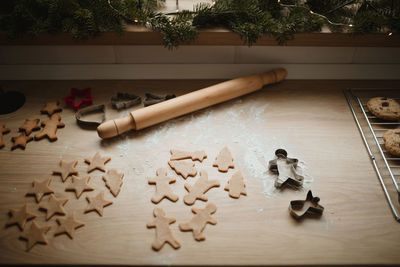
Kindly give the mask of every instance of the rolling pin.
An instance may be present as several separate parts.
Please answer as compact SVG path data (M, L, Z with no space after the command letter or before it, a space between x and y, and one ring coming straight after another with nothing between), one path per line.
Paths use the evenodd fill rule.
M165 121L189 113L244 95L261 89L265 85L280 82L286 77L287 73L286 69L276 69L265 73L250 75L227 81L198 90L169 100L133 111L131 112L129 116L107 121L98 126L97 130L99 137L104 139L113 137L121 134L129 130L139 130Z

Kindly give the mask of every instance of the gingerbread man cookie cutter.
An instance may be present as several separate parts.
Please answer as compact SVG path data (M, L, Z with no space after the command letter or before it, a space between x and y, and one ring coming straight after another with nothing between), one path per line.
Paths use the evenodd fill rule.
M298 220L306 216L313 217L317 217L321 216L324 210L323 206L319 205L320 198L318 197L313 197L312 191L310 189L307 194L307 196L305 200L295 200L290 202L289 209L290 213L294 218Z
M288 158L286 150L282 149L278 149L274 152L277 157L276 159L269 161L269 170L273 173L277 175L275 183L275 188L281 188L287 185L296 188L300 188L303 184L304 176L301 175L299 171L297 166L298 162L298 159L292 158Z

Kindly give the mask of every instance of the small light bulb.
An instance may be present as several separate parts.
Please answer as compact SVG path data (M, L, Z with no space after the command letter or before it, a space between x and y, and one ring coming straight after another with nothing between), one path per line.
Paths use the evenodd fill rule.
M135 23L138 23L138 19L136 17L134 20Z
M276 1L279 3L280 3L280 0Z
M314 13L311 9L310 12L311 14L315 14Z
M388 36L390 36L394 33L390 32L389 31Z
M349 24L349 27L353 27L353 24Z

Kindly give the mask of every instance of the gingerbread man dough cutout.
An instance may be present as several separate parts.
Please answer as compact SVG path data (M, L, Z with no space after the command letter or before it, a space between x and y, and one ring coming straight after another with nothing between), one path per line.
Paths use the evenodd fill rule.
M61 117L59 114L55 114L51 115L50 120L44 121L40 124L44 127L40 132L35 135L35 140L39 140L47 136L50 141L56 141L57 139L56 133L58 128L61 128L65 126L65 124L61 122L60 123Z
M152 244L152 248L157 251L161 249L165 243L169 243L172 247L176 249L180 248L180 245L173 235L169 226L169 224L175 223L176 219L172 217L166 217L162 208L156 207L153 212L155 219L151 222L147 223L147 228L155 228L156 232L156 237Z
M167 198L172 201L175 202L180 198L174 193L173 193L169 185L169 184L173 183L177 180L175 178L167 177L167 170L162 168L161 168L156 171L156 177L152 178L148 178L148 183L151 184L155 184L156 188L156 189L155 193L151 199L152 202L156 204L160 202L162 199Z
M221 172L227 172L229 168L234 168L233 158L231 154L231 153L227 147L224 147L219 153L215 160L215 161L213 164L214 167L218 167L218 170Z
M194 214L195 214L189 221L178 224L181 231L192 231L194 236L195 240L200 241L204 240L206 239L203 233L202 233L205 228L206 224L209 223L213 225L217 224L217 222L211 215L215 213L216 211L216 205L212 203L208 203L204 209L194 208L191 209Z
M0 122L0 148L4 147L5 144L3 140L3 135L9 133L10 131L10 129L5 127L5 124Z
M40 121L41 120L37 119L32 120L26 119L24 124L20 127L19 126L19 131L24 132L25 132L26 135L30 135L32 132L33 131L39 130L41 128L39 123Z
M197 160L201 162L206 158L207 158L207 156L203 150L194 151L194 152L183 151L183 150L172 149L170 150L171 156L170 160L178 160L187 159L191 158L193 161Z
M233 198L239 198L241 194L243 195L247 195L245 187L247 186L245 185L242 173L239 171L235 173L228 182L224 189L227 191L229 191L229 196Z
M208 175L206 171L202 170L200 173L200 179L199 177L193 186L192 186L188 184L183 185L188 192L188 194L184 196L184 203L188 205L193 205L197 199L205 201L208 201L208 199L205 195L206 192L210 189L214 187L219 187L220 183L216 180L208 180Z
M174 169L176 173L180 175L185 179L190 176L194 176L193 177L197 174L197 171L193 162L179 161L169 161L168 163L172 169Z

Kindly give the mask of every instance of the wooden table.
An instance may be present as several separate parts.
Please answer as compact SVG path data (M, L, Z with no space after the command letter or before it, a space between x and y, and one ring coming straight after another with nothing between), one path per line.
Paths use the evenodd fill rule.
M39 81L3 82L4 89L18 89L27 95L27 103L15 113L0 118L13 131L4 137L7 146L0 151L0 225L5 225L9 208L19 208L26 202L38 216L37 223L53 226L48 234L49 246L37 245L29 252L25 252L26 242L18 239L20 232L16 226L0 229L0 263L101 264L257 264L274 265L343 264L400 264L400 224L394 220L342 91L346 87L400 87L400 81L286 81L278 85L267 87L261 91L140 131L109 140L99 140L96 131L81 128L76 124L73 111L66 107L61 114L66 127L58 132L59 140L52 143L46 140L30 142L25 151L18 149L10 152L11 137L17 135L17 129L26 119L47 118L39 112L45 101L59 99L66 95L71 87L92 87L95 103L105 103L117 91L133 92L143 96L144 92L181 94L215 83L211 80L191 81ZM221 187L208 191L209 202L216 203L217 211L214 216L218 225L207 225L205 230L206 240L202 242L194 241L192 233L179 231L178 224L193 217L190 208L182 200L186 192L183 186L185 182L192 183L198 178L181 179L168 167L169 151L172 147L190 150L204 149L209 157L202 163L195 162L198 170L206 169L210 179L219 179ZM102 172L96 170L90 174L95 191L86 193L78 200L72 192L64 192L65 186L71 182L70 178L63 184L59 176L52 176L52 171L61 160L79 160L78 169L81 176L87 175L84 159L92 156L98 151L113 158L106 166L124 172L124 183L118 197L114 198L101 180ZM147 184L146 177L152 177L159 167L168 168L169 173L178 179L171 187L181 197L176 204L164 199L158 206L178 220L170 227L182 247L176 251L166 244L159 253L152 250L151 245L154 238L154 229L147 229L145 224L153 219L152 212L155 206L150 200L155 187ZM24 196L34 178L42 179L53 177L51 185L59 196L68 197L67 212L76 211L78 219L84 221L86 225L78 230L73 241L65 235L53 237L56 226L55 217L45 223L44 212L39 211L33 198ZM300 158L307 181L303 190L274 190L273 177L266 169L277 148L285 148L291 157ZM235 159L236 169L244 174L248 195L233 200L223 188L234 171L220 174L212 164L217 154L225 145L229 147ZM289 214L288 207L290 200L305 198L308 189L320 198L325 210L321 219L307 219L297 223ZM94 212L83 214L87 204L85 196L95 194L103 189L106 197L115 203L105 208L103 218ZM107 119L126 115L128 111L115 112L107 103ZM204 207L205 203L197 201L194 207Z

